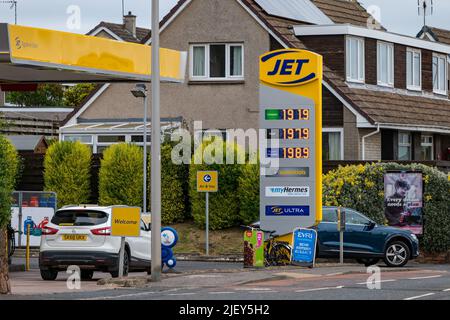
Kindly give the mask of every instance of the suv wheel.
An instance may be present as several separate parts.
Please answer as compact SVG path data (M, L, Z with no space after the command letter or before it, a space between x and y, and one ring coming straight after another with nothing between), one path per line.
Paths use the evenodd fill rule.
M41 277L43 280L48 281L52 281L56 280L56 279L58 275L58 271L49 269L50 270L43 270L41 269L40 271Z
M407 264L410 257L410 252L409 248L405 242L401 241L395 241L388 244L385 253L384 257L384 261L388 267L402 267Z
M94 272L93 270L81 270L81 280L92 280Z
M128 276L129 268L129 255L127 250L125 250L124 255L123 275L124 277ZM118 278L119 276L119 262L120 258L118 258L117 261L117 267L116 271L110 272L112 277L114 278Z

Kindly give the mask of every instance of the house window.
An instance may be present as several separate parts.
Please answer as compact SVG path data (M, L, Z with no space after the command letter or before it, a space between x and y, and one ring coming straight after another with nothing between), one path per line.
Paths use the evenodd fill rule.
M421 91L421 51L409 48L407 50L407 89L412 90L416 90Z
M378 85L389 86L393 87L394 83L394 67L393 69L394 61L394 46L392 43L378 42L377 47L377 64L378 74Z
M191 52L190 65L190 76L191 80L207 80L211 81L222 80L243 80L244 76L244 50L242 44L197 44L191 45L190 54Z
M343 134L342 129L332 129L328 128L323 130L322 136L323 144L323 148L322 157L324 161L331 160L343 160Z
M90 135L64 135L64 141L71 141L73 142L78 141L84 144L92 144L93 141L93 137Z
M421 160L433 160L434 156L433 155L433 135L422 135L421 138Z
M411 143L412 137L410 132L399 132L398 137L398 160L406 161L411 160Z
M438 94L447 94L447 59L445 55L441 55L433 54L433 91Z
M365 75L364 68L365 64L364 53L364 39L360 38L352 37L346 37L346 57L347 81L355 82L359 82L363 83L365 80Z

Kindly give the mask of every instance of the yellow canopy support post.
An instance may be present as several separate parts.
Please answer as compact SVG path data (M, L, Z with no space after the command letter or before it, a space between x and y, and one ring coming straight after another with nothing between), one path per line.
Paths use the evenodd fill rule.
M68 83L83 82L151 82L151 47L146 45L131 43L72 33L29 27L5 24L0 24L0 83L29 83L52 82ZM183 82L185 77L187 53L169 49L160 48L160 57L161 80L165 82Z

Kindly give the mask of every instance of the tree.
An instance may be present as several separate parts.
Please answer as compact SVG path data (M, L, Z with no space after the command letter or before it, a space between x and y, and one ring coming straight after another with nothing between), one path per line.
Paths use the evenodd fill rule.
M40 84L36 91L28 92L8 92L6 95L6 101L13 104L20 106L63 106L63 102L64 90L62 85L58 84Z
M67 88L64 93L64 104L65 106L76 107L80 105L83 101L96 87L96 84L84 83L82 84L78 84L74 86Z
M58 207L70 204L75 204L88 203L90 197L91 157L91 151L89 147L79 142L64 141L58 142L52 144L47 151L44 162L44 174L45 190L56 192L58 201Z
M7 238L6 226L11 221L11 195L14 189L19 163L17 152L9 141L2 136L0 136L0 294L7 294L11 291L8 272L8 258L6 254Z

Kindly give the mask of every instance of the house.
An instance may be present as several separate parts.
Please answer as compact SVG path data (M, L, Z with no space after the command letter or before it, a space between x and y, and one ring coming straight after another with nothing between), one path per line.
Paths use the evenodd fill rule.
M382 27L372 28L373 19L357 1L337 0L287 0L283 1L255 0L180 0L161 22L161 46L188 52L187 82L183 84L161 84L161 116L168 119L179 118L191 131L195 120L203 121L203 129L258 128L259 56L267 51L284 48L298 48L314 51L324 56L323 105L324 160L450 160L448 152L450 145L450 103L448 92L447 56L450 52L449 45L391 33ZM105 84L98 89L93 97L77 110L75 115L67 120L62 131L64 140L66 127L75 126L87 121L99 123L106 119L124 123L124 120L142 118L142 102L132 97L130 92L132 85L116 84ZM102 23L90 33L115 38L121 41L128 41ZM123 30L135 26L124 18ZM140 43L151 44L151 32ZM92 142L92 133L88 130L77 138L89 136ZM129 33L137 35L137 31L127 29Z
M0 106L0 132L1 134L12 135L42 135L48 138L57 138L59 134L59 129L61 124L74 109L74 108L39 107L28 107L6 106Z
M48 143L44 136L34 135L6 135L5 138L11 141L16 150L20 153L45 154L48 148Z

